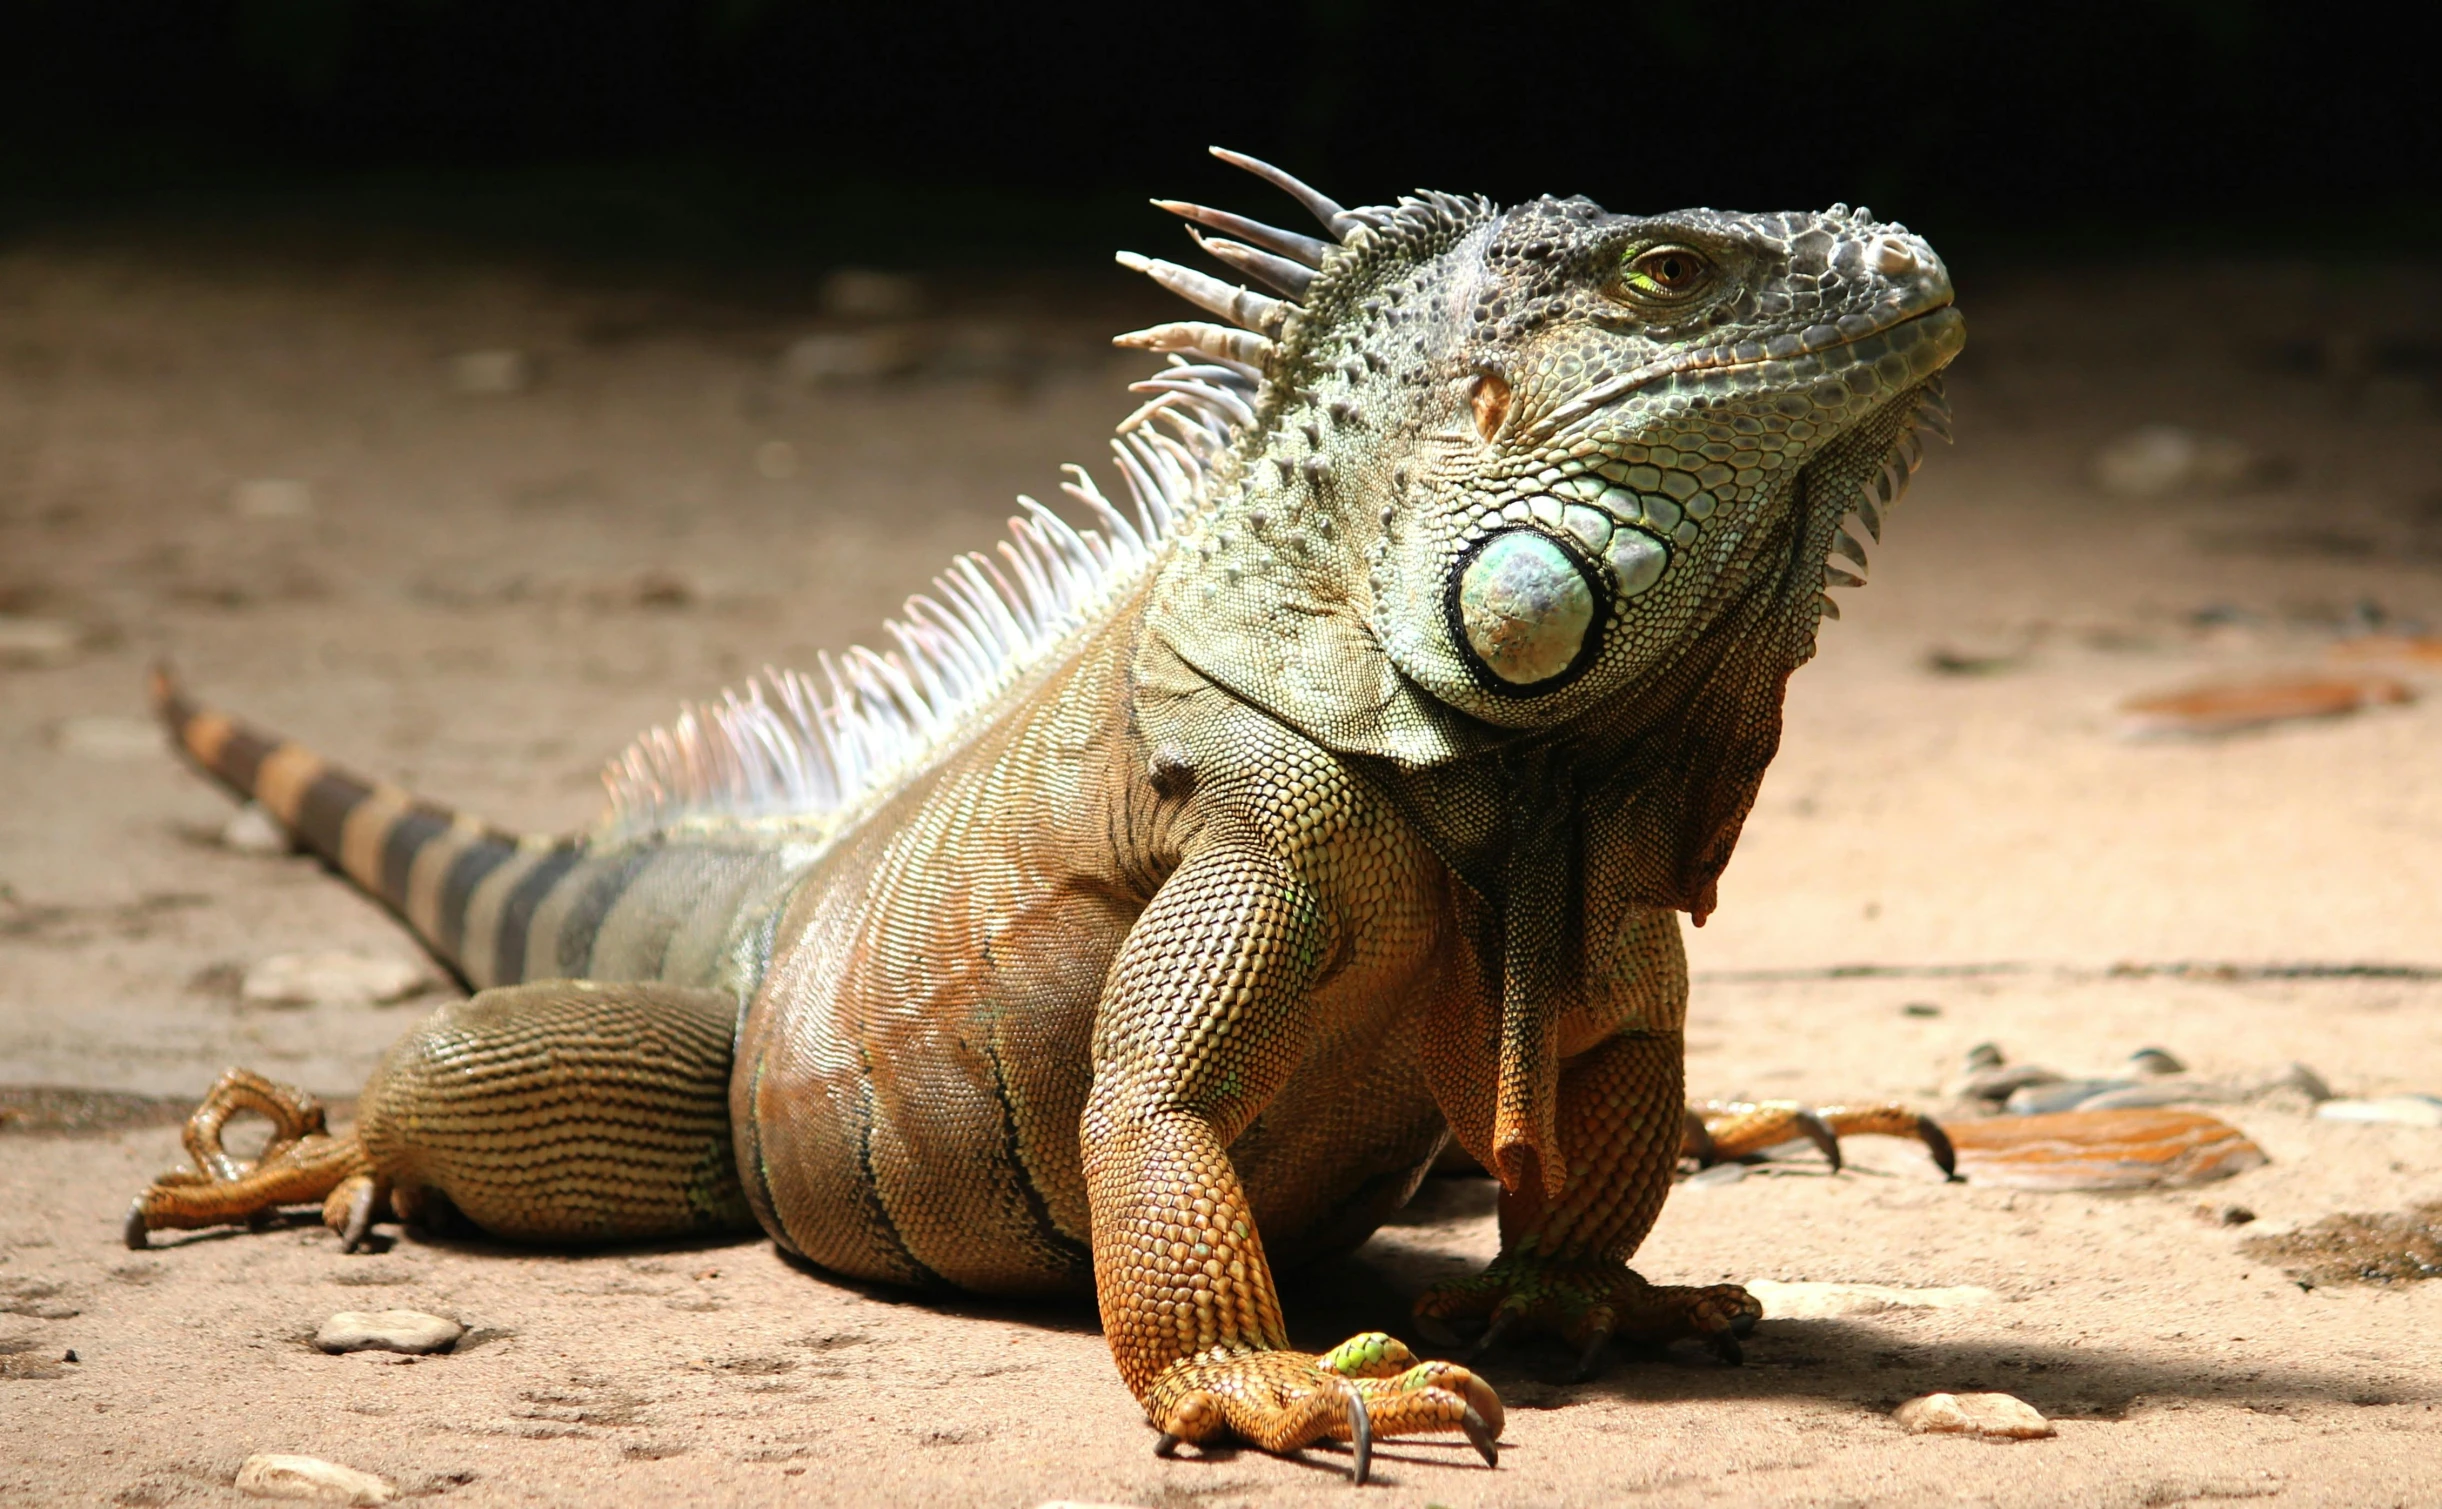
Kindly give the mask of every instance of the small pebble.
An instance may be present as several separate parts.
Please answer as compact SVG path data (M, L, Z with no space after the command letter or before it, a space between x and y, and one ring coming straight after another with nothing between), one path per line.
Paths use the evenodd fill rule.
M2240 441L2164 424L2149 424L2124 434L2098 449L2092 460L2093 479L2103 491L2120 498L2147 499L2193 489L2216 490L2232 487L2271 470L2266 461Z
M285 478L258 478L241 481L232 488L230 502L233 511L243 518L262 519L295 518L309 516L313 511L313 499L310 487L303 481Z
M1746 1178L1750 1168L1743 1163L1729 1162L1703 1169L1681 1182L1681 1188L1692 1189L1720 1187L1737 1183Z
M2132 1082L2125 1080L2078 1079L2026 1084L2009 1092L2004 1103L2005 1110L2012 1115L2037 1115L2074 1109L2093 1098L2108 1093L2132 1088Z
M64 664L74 658L85 637L77 625L57 620L0 615L0 665L26 667L46 667Z
M1940 1004L1929 1002L1910 1002L1901 1007L1903 1015L1913 1018L1938 1018L1943 1014Z
M454 1321L428 1313L400 1309L369 1312L338 1312L325 1321L315 1337L317 1347L330 1354L374 1350L420 1356L449 1349L465 1334L465 1328Z
M2326 1081L2310 1067L2294 1060L2281 1074L2259 1087L2258 1093L2287 1089L2295 1090L2314 1102L2328 1101L2334 1098L2333 1092Z
M218 841L222 846L240 853L267 855L285 855L296 851L296 845L291 836L259 802L250 802L232 815L219 832Z
M871 380L907 372L919 365L924 352L913 333L902 329L884 328L871 330L822 332L799 339L786 349L780 363L783 378L796 383L810 385Z
M89 715L67 718L57 726L57 744L63 752L103 760L129 760L156 756L164 750L165 737L159 726L146 719L119 715Z
M1763 1305L1767 1319L1818 1319L1869 1315L1904 1309L1952 1309L1993 1303L1999 1296L1991 1289L1969 1286L1915 1289L1869 1284L1748 1280L1743 1287Z
M823 312L838 318L857 320L905 319L921 313L925 302L923 283L909 275L870 269L842 268L823 278L816 294Z
M1936 1393L1910 1400L1898 1407L1893 1419L1911 1433L1940 1433L1969 1434L1998 1439L2034 1439L2055 1436L2055 1428L2038 1410L2024 1401L2008 1394L1987 1392L1962 1394Z
M313 952L271 956L247 968L240 987L240 999L247 1004L265 1006L388 1004L419 993L431 980L423 966L401 959L342 952Z
M238 1471L234 1485L241 1492L251 1497L349 1505L382 1505L392 1501L395 1491L381 1478L324 1460L300 1455L268 1453L248 1457Z
M2005 1054L1997 1043L1988 1041L1974 1045L1966 1053L1963 1066L1965 1072L1973 1074L2000 1067L2006 1062Z
M531 361L524 352L512 349L487 349L458 353L449 359L448 370L451 387L459 393L472 396L508 395L523 392L532 385L534 375Z
M2317 1119L2366 1123L2384 1123L2442 1128L2442 1099L2420 1093L2369 1099L2326 1099L2315 1107Z
M2151 1082L2114 1088L2091 1096L2067 1109L2096 1110L2156 1107L2184 1104L2227 1104L2250 1099L2250 1092L2236 1085L2184 1077L2169 1077Z
M2184 1073L2187 1066L2173 1054L2159 1047L2143 1047L2129 1055L2128 1064L2132 1072L2149 1075L2174 1075Z

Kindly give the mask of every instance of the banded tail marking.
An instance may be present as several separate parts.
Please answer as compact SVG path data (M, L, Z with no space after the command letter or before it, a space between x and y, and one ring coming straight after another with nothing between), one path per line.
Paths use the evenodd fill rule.
M500 964L523 965L523 917L518 918L516 960L507 960L495 917L480 913L477 901L511 899L481 883L505 867L529 873L539 864L556 876L575 858L574 841L514 836L386 783L369 781L331 764L304 746L263 733L189 699L164 668L155 668L150 685L154 707L180 748L204 771L241 796L256 800L309 849L404 919L445 963L474 984L496 983ZM530 913L533 899L518 896Z

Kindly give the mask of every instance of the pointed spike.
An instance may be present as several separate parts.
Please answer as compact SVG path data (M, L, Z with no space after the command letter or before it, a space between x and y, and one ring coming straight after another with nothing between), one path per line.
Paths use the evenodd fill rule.
M1170 322L1115 336L1112 344L1122 348L1226 358L1267 373L1278 357L1277 344L1258 333L1202 322Z
M1191 227L1189 233L1200 249L1244 275L1263 283L1289 298L1302 299L1318 274L1301 264L1231 239L1204 236Z
M1207 383L1188 381L1175 381L1159 378L1131 384L1131 391L1152 393L1169 392L1178 394L1189 401L1214 409L1232 424L1241 427L1252 427L1255 422L1254 413L1237 395Z
M1861 587L1866 584L1863 578L1840 568L1831 566L1827 563L1825 569L1825 579L1829 584L1844 587Z
M1212 362L1190 364L1179 354L1172 354L1169 358L1171 365L1158 375L1169 378L1188 378L1213 382L1243 393L1251 393L1260 386L1259 378L1250 376L1239 364L1224 364Z
M1294 305L1285 301L1271 298L1169 262L1123 251L1115 255L1120 265L1148 276L1161 286L1209 312L1267 336L1279 336Z
M1192 222L1240 239L1264 250L1297 261L1310 268L1319 270L1331 245L1324 241L1233 214L1186 202L1157 199L1151 202L1157 207Z
M1882 525L1879 509L1872 498L1861 492L1854 510L1872 540L1879 541Z
M1838 531L1833 549L1838 553L1857 563L1862 569L1868 561L1864 546L1843 529Z
M1216 159L1257 176L1295 199L1338 240L1345 241L1350 228L1363 222L1352 216L1337 203L1283 170L1255 158L1216 146L1207 149Z
M1817 593L1822 618L1837 620L1841 618L1841 612L1838 603L1826 593Z

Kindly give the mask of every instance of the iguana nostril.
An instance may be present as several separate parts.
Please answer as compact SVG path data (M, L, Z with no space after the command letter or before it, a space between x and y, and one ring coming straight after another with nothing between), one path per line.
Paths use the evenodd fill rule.
M1525 688L1549 681L1570 670L1578 660L1596 616L1596 599L1583 569L1555 540L1533 529L1518 529L1494 536L1462 566L1455 593L1457 612L1467 645L1483 668L1506 685Z

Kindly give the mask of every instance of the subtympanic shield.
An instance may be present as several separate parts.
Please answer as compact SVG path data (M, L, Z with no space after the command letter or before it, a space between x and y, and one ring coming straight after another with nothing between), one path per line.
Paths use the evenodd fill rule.
M1451 629L1464 654L1494 690L1521 692L1550 691L1582 667L1596 647L1603 597L1589 568L1565 545L1536 529L1520 528L1492 535L1460 559L1452 575L1449 598Z

